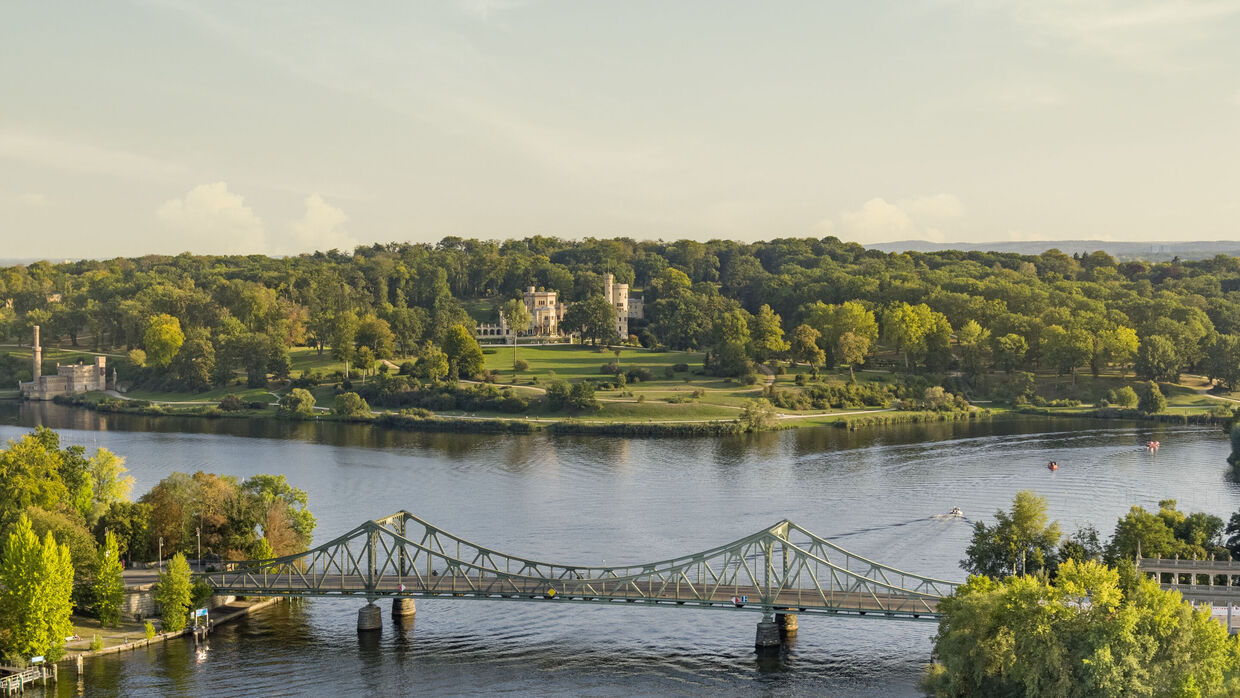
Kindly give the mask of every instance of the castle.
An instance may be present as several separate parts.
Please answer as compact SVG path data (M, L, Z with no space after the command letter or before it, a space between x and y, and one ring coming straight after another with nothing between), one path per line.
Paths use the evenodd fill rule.
M561 337L559 326L566 309L565 304L557 302L557 293L553 291L538 291L531 285L522 296L531 316L530 325L521 332L521 336ZM641 298L630 298L628 284L616 283L614 275L609 273L604 276L603 295L616 310L616 332L624 340L629 336L629 320L643 318L643 303ZM498 324L478 324L474 336L481 340L513 337L502 315Z
M42 376L42 351L40 341L40 328L36 324L33 328L32 382L19 382L19 389L23 398L33 400L51 400L60 395L111 389L115 386L115 369L111 381L107 378L106 357L96 356L93 364L83 364L57 365L57 376Z

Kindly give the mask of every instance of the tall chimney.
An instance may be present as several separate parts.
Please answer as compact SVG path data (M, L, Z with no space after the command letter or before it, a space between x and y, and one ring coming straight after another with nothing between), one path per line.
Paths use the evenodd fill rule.
M32 380L37 383L41 376L41 371L42 353L40 343L40 327L36 324L33 328L33 349L32 372Z

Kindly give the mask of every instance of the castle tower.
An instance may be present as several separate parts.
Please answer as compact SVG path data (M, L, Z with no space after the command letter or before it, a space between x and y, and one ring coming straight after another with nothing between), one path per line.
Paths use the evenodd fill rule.
M40 342L40 327L36 324L33 328L33 348L32 371L32 382L37 383L41 376L42 352Z

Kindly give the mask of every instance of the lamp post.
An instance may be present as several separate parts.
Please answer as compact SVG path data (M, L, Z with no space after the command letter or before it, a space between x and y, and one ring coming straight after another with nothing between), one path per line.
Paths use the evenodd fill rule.
M161 535L158 539L158 567L162 570L162 552L163 538Z
M198 557L198 566L200 570L202 568L201 545L201 527L197 527L196 530L197 539Z

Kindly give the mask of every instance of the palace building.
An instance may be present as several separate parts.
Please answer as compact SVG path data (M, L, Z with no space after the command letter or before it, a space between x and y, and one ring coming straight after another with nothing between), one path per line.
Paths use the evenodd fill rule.
M33 337L32 382L19 382L19 390L23 399L38 400L51 400L60 395L107 390L115 387L116 374L113 369L112 380L108 380L106 366L106 357L96 356L93 364L81 364L57 365L57 375L42 375L42 355L39 326L33 326Z

